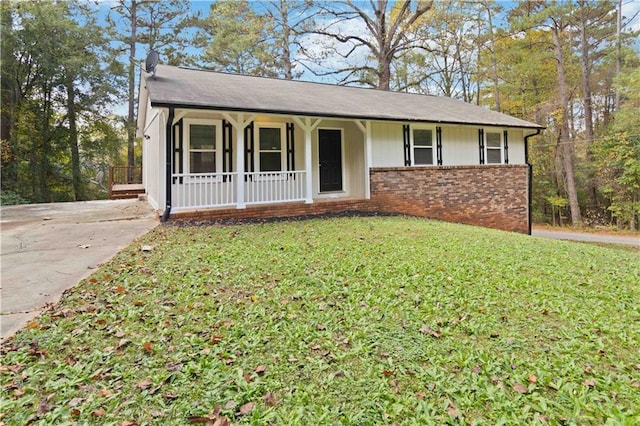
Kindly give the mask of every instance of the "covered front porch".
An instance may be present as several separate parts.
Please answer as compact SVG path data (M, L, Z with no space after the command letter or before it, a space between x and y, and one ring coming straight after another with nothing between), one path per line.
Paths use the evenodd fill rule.
M257 114L211 111L169 107L166 111L167 145L166 157L171 160L166 169L166 201L170 217L212 209L246 209L250 207L284 204L313 204L323 200L365 200L369 198L370 139L371 123L364 121L291 116L282 114Z

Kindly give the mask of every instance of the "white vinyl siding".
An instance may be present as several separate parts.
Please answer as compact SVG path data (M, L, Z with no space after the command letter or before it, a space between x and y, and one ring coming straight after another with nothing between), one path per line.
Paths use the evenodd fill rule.
M372 122L372 151L371 155L373 167L404 167L403 137L403 125L400 123L378 122Z

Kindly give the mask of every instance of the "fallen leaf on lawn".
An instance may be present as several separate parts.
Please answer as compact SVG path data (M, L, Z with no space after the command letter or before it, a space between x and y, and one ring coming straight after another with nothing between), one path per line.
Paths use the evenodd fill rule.
M37 411L38 415L43 415L49 412L51 408L49 404L50 400L52 399L55 394L51 393L53 394L50 394L44 399L39 403Z
M129 339L122 338L124 339L119 340L117 345L116 348L119 349L120 349L131 342Z
M584 369L584 373L589 374L593 373L592 372L592 366L587 364L588 365L585 365Z
M137 423L138 422L125 420L121 422L120 426L136 426L139 424Z
M68 405L73 408L78 406L85 400L82 398L77 397L70 400Z
M15 391L14 389L13 396L16 397L20 397L24 395L25 393L25 391L20 389L16 389Z
M431 336L436 338L440 338L442 336L442 332L435 330L430 327L426 325L422 326L419 331L423 334Z
M168 400L174 400L178 398L178 395L172 392L171 392L164 394L163 397Z
M153 343L148 341L147 341L143 343L143 351L146 353L151 353L153 349Z
M588 387L595 387L596 383L595 380L591 379L590 379L583 381L583 385L587 386Z
M513 389L517 392L524 394L527 394L528 392L528 388L524 385L520 383L517 383L513 385Z
M259 375L259 376L265 373L266 371L266 366L262 365L260 365L255 369L255 373Z
M427 393L422 392L418 392L417 391L416 396L419 400L421 400L425 399L427 395L425 394Z
M537 383L537 376L533 374L532 374L530 375L529 375L528 379L529 383L533 383L531 384Z
M237 403L233 400L229 400L225 405L223 408L226 410L230 410L234 409L237 405Z
M203 424L212 423L210 422L214 419L208 417L202 416L191 416L187 418L188 422L193 424L196 423L205 423Z
M145 379L137 384L136 387L138 387L140 389L146 389L152 385L152 381L149 379Z
M39 327L39 323L36 321L32 321L28 323L27 326L28 329L35 329Z
M383 370L382 373L383 376L390 376L395 374L395 370Z
M244 416L248 414L254 409L255 403L253 402L248 402L240 407L240 415Z
M212 426L229 426L230 424L229 420L225 417L218 417L215 421Z
M149 245L144 245L140 247L140 251L145 252L149 252L153 251L154 247Z
M447 413L452 417L455 419L459 418L458 417L458 414L456 409L453 406L449 405L447 409Z
M399 386L397 381L396 380L392 380L391 383L390 383L393 389L395 394L398 394L399 392Z
M98 395L102 397L108 397L112 396L112 392L110 390L106 389L102 389L98 391Z
M631 382L631 386L635 388L639 388L640 386L640 382L638 380L634 380Z
M244 379L246 383L251 383L252 379L252 378L250 373L245 373L243 376Z
M266 392L268 393L264 395L262 399L268 406L275 406L277 403L277 401L273 393L271 392Z
M94 410L92 413L93 415L98 417L102 417L106 414L106 410L102 408L101 408Z
M225 336L219 335L212 335L210 338L210 343L212 344L216 344L222 341L224 337Z

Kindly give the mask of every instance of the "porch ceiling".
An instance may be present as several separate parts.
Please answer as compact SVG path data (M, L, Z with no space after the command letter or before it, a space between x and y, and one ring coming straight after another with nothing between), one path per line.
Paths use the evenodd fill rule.
M158 65L156 77L144 76L152 105L159 106L174 106L233 111L257 112L289 115L361 119L428 122L538 129L542 126L451 98L315 83L229 74L163 65Z

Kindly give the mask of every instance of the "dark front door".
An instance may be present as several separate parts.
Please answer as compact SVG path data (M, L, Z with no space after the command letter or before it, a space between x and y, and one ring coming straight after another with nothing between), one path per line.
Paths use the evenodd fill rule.
M320 192L342 191L342 165L341 130L319 129L318 137L319 153Z

